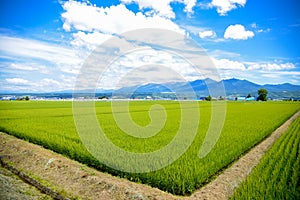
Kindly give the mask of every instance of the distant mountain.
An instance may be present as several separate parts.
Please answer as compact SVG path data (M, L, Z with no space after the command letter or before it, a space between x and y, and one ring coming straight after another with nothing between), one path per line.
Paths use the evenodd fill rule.
M294 85L287 83L283 84L273 85L267 84L263 86L263 87L273 92L282 92L286 91L284 92L296 91L300 91L300 86L298 85Z
M198 96L204 96L209 95L208 84L210 89L218 88L222 88L222 83L225 90L226 96L245 96L250 93L253 96L257 96L257 91L261 88L267 89L269 93L268 97L283 97L281 98L295 97L300 98L300 86L287 83L283 84L273 85L269 84L263 85L256 84L247 80L234 79L228 79L218 82L211 79L197 80L186 83L180 82L173 82L161 84L154 83L150 83L143 85L138 85L131 87L124 87L114 92L117 94L128 93L133 94L133 90L135 94L142 94L165 93L171 92L182 93L187 93L192 88Z
M227 95L232 95L236 94L239 95L246 95L249 93L252 95L256 96L257 94L257 90L261 88L263 88L267 89L269 93L268 97L289 97L293 96L295 97L300 97L300 86L298 85L293 85L288 83L282 84L272 84L274 85L268 84L262 85L256 84L246 80L233 79L229 79L227 80L223 80L223 82L226 92Z
M140 93L156 93L167 92L171 92L171 90L166 86L164 86L165 84L148 83L149 84L142 85L140 86L138 85L130 87L124 87L113 92L116 93L133 93L131 92Z
M257 92L258 89L262 87L262 86L259 85L246 80L233 79L229 79L227 80L223 80L224 87L227 94L241 94Z

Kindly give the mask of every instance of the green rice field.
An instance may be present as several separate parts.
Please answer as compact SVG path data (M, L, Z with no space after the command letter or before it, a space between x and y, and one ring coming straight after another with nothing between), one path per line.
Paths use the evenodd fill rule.
M225 123L220 137L213 149L207 156L201 159L198 155L210 123L211 115L211 102L196 102L200 113L200 121L196 137L185 153L177 160L170 165L159 170L147 173L128 173L119 171L106 166L92 156L82 143L76 129L72 109L72 102L58 101L12 101L10 102L0 102L0 130L23 139L40 145L102 171L137 182L144 183L171 193L181 195L188 195L208 182L219 172L270 134L296 112L300 109L300 102L227 102ZM110 102L95 102L97 120L108 138L116 145L127 151L145 153L157 150L167 145L176 134L180 124L180 118L182 111L177 101L131 101L130 106L130 114L135 123L144 126L151 122L148 112L151 106L158 104L164 107L167 117L164 127L155 136L147 138L136 138L126 134L117 126L113 116ZM126 165L132 165L129 161Z
M232 199L300 199L300 129L300 116L293 123L287 131L272 147L261 160L258 166L254 169L252 173L240 186L235 193Z

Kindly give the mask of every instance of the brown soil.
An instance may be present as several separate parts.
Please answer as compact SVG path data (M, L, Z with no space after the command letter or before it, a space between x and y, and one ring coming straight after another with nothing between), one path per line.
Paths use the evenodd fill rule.
M3 200L36 200L41 199L48 200L53 199L46 194L42 194L37 188L26 183L17 176L10 171L2 167L0 167L0 199Z
M1 160L6 166L10 166L27 175L55 193L71 199L133 199L139 200L154 199L227 199L233 194L234 190L251 172L252 168L256 166L264 154L272 145L287 129L291 122L300 115L300 111L287 121L270 136L242 157L223 172L213 181L204 187L198 190L189 197L179 197L164 192L156 188L141 184L131 182L127 180L118 178L105 173L100 172L54 152L11 136L4 133L0 133L0 156ZM0 198L2 193L2 188L0 188ZM14 185L20 183L10 182ZM43 199L38 196L37 199Z

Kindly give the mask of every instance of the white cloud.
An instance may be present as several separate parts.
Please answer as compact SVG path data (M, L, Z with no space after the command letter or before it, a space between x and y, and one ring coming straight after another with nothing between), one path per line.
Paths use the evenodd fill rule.
M275 63L254 63L256 64L249 65L247 69L250 70L263 70L267 71L280 70L288 70L296 68L294 67L296 66L292 63L285 63L281 64Z
M61 75L61 76L56 78L58 79L56 80L52 78L45 78L37 80L30 79L16 78L8 78L1 82L0 80L0 82L2 91L3 90L15 91L20 92L20 91L33 92L47 92L71 89L73 89L75 80L75 77L73 77Z
M218 69L227 70L246 70L246 68L244 64L242 62L234 61L227 59L218 59L212 58L212 59L215 64L215 65Z
M24 65L13 63L11 63L10 66L10 68L20 70L25 70L32 71L39 70L35 67L29 66L28 65Z
M195 0L150 0L152 1L146 0L122 0L120 1L126 4L135 3L139 5L139 9L142 10L146 8L150 9L152 10L145 14L148 15L156 15L167 18L175 18L175 14L171 6L170 5L171 2L180 2L184 4L185 6L184 11L188 13L192 13L193 12L193 8L196 4L197 1Z
M193 26L185 24L184 24L180 26L182 27L182 28L196 35L200 33L198 32L201 32L209 29L210 28L206 28L198 26Z
M73 46L80 47L86 46L89 50L92 50L97 46L101 44L105 41L112 37L111 35L100 33L96 31L92 33L86 33L82 31L78 31L78 32L73 34L74 40L70 42Z
M81 67L81 65L59 65L57 68L62 72L75 75L78 74Z
M271 29L269 28L265 29L258 29L257 32L260 33L267 33L271 31Z
M34 64L32 63L28 64L20 63L11 63L9 66L10 69L26 71L37 71L43 74L48 74L49 72L49 71L46 66L35 63Z
M168 17L155 14L147 15L140 12L135 13L130 10L129 11L123 3L118 5L102 8L104 7L96 7L83 2L84 3L73 1L67 1L62 5L65 11L61 16L64 22L63 27L65 31L76 31L73 34L74 40L70 43L77 47L86 47L91 50L95 48L98 45L105 41L113 35L117 35L128 31L145 28L154 28L165 29L184 34L186 32L176 24ZM139 1L140 7L145 8L151 6L151 8L156 9L163 13L167 11L170 8L161 8L162 5L170 4L170 1ZM122 1L128 3L133 2L129 0Z
M218 49L214 50L210 52L207 53L214 58L218 59L219 57L219 59L224 58L236 58L242 56L239 53L226 51Z
M274 72L275 74L288 75L297 76L299 80L300 75L300 71L280 71L278 72Z
M49 91L49 92L53 91L68 90L72 90L74 86L75 81L75 77L72 77L68 76L69 80L66 79L64 75L61 75L61 76L53 78L49 77L50 78L44 78L40 80L34 81L31 83L32 87L31 86L32 90L39 91Z
M2 90L21 91L56 91L62 89L72 89L72 84L60 79L56 79L56 75L70 74L72 75L78 73L80 67L84 60L81 55L77 55L81 52L72 49L45 42L29 39L20 38L5 36L0 36L0 58L4 58L8 61L1 63L0 73L7 73L14 74L15 78L6 77L0 82Z
M246 79L253 82L261 84L277 84L281 83L290 82L300 84L299 76L300 72L298 71L291 71L296 69L295 64L291 63L277 63L277 61L271 62L270 63L254 62L236 61L232 59L216 59L215 56L212 60L217 68L220 75L223 79L236 78L242 79Z
M98 87L107 88L114 88L121 80L123 84L122 86L123 88L126 81L126 86L130 86L138 84L144 84L148 82L164 83L172 81L176 82L180 81L184 78L187 80L194 80L199 78L199 72L183 59L177 56L164 51L158 51L151 48L141 51L135 51L129 54L124 55L115 61L101 76L101 80Z
M39 41L35 40L19 38L6 36L0 36L0 44L1 57L4 56L13 60L20 57L28 59L34 59L41 60L56 64L69 64L80 63L81 59L77 55L75 51L70 49L59 46L52 44Z
M261 80L259 81L264 83L262 84L272 84L287 83L292 83L300 85L300 72L298 71L271 71L273 72L267 71L261 71L263 72L258 72L259 76L258 76ZM261 78L262 77L264 78Z
M60 82L57 81L53 79L45 78L43 79L39 82L43 84L41 85L47 85L45 86L52 85L60 85Z
M247 0L212 0L212 1L209 5L209 7L213 7L217 8L217 12L222 16L226 15L227 13L228 12L232 10L237 8L238 7L242 7L246 5Z
M229 59L216 59L215 57L211 59L215 64L218 69L238 70L249 71L264 71L266 72L271 71L275 73L292 73L284 70L289 70L294 69L296 68L295 64L291 63L276 63L276 61L273 63L249 62L244 62L236 61Z
M251 26L252 28L256 29L257 28L257 24L256 23L252 23Z
M193 12L193 8L196 4L197 1L195 0L184 0L185 6L186 4L185 8L185 12L192 13Z
M254 37L254 33L251 31L247 31L243 25L237 24L236 25L232 25L228 26L226 30L225 29L224 38L227 39L244 40Z
M139 5L139 9L142 10L146 8L148 8L152 9L149 13L148 11L148 15L156 15L167 18L175 18L175 14L172 9L170 5L170 2L174 1L172 0L150 0L152 1L146 0L122 0L120 1L126 4L135 3L136 3Z
M269 28L263 29L256 23L252 23L250 26L256 31L254 32L261 33L267 33L271 31L271 29Z
M159 28L171 30L179 32L183 32L178 25L173 22L169 19L156 15L152 16L148 16L144 15L140 12L136 13L136 14L126 8L125 5L121 4L104 8L100 7L96 7L82 3L74 1L69 1L65 3L64 2L63 7L65 11L61 16L62 16L64 22L63 27L66 31L70 31L72 29L79 31L85 31L92 32L97 31L104 34L119 34L123 32L140 28Z
M207 37L211 38L215 38L216 37L216 33L214 31L210 30L206 30L206 31L199 32L199 37L203 39L203 38L207 38Z
M19 85L21 84L22 85L27 84L30 82L28 80L21 78L9 78L5 79L7 83Z

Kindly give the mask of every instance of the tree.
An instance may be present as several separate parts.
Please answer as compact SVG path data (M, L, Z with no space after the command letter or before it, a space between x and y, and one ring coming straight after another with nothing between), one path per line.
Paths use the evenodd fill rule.
M99 97L97 98L99 99L108 99L108 97L104 95Z
M25 98L26 102L27 101L30 99L27 95Z
M206 102L207 101L211 101L212 99L213 98L209 95L210 96L205 97Z
M250 93L249 93L246 98L251 98L252 97Z
M258 96L257 100L260 101L258 100L263 101L267 101L267 97L268 91L266 89L262 88L258 90Z

